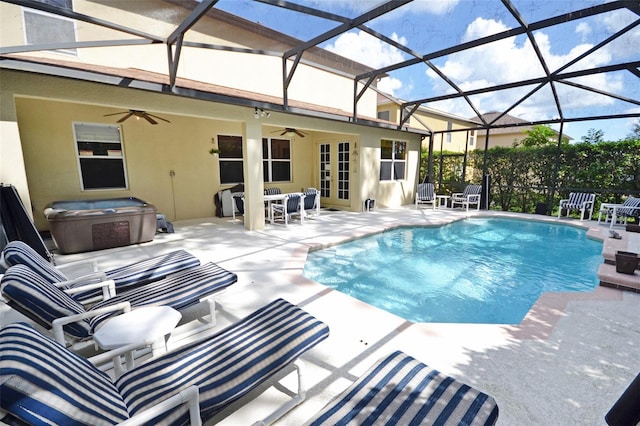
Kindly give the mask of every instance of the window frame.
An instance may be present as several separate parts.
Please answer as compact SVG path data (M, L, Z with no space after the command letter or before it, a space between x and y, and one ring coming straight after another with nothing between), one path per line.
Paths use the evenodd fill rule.
M242 135L236 134L217 134L216 136L218 151L219 149L218 158L218 168L219 180L221 185L233 185L237 184L244 183L244 140ZM240 167L242 179L241 181L233 181L228 182L223 179L223 168L221 164L225 162L233 163L236 162L240 162ZM240 157L224 157L223 148L223 144L220 143L220 138L238 138L240 145Z
M262 137L263 151L263 179L265 176L264 183L280 183L291 182L293 181L292 170L292 140L289 138L275 137ZM286 141L288 144L287 154L288 152L288 158L273 158L272 141ZM288 180L274 180L273 173L273 163L288 163ZM264 152L265 143L267 147L267 153Z
M25 44L32 45L42 44L42 42L33 42L29 40L29 27L32 26L27 24L27 15L40 16L60 21L62 25L67 23L71 23L73 35L73 40L68 41L73 43L77 42L77 26L76 21L62 16L26 7L22 7L22 14L23 32ZM69 48L65 49L47 50L50 52L60 53L68 55L78 56L78 52L76 48ZM41 2L50 6L59 7L55 2L44 0L38 0ZM73 0L69 0L71 10L74 10Z
M109 191L128 190L129 186L124 144L121 126L101 123L80 122L72 121L73 138L79 177L81 191ZM123 182L123 186L93 187L89 187L83 172L83 165L88 164L87 161L105 161L114 162L120 159L121 165ZM101 128L107 128L116 129L119 136L119 140L96 140L100 138L94 137L92 141L79 134L77 126L83 126L83 125ZM120 149L115 149L113 155L108 152L106 155L102 154L95 154L93 149L91 154L87 154L89 150L81 150L79 144L89 144L93 143L100 144L118 144ZM84 172L89 172L89 169L85 169Z
M381 182L392 181L399 181L406 180L407 166L407 156L408 152L407 148L408 144L407 141L387 139L381 139L380 144L381 153L380 154L380 170L379 179ZM391 142L391 158L383 158L383 148L382 144L385 142ZM388 163L389 165L388 169L390 172L390 178L383 178L383 165ZM404 153L404 158L401 159L395 158L398 151L397 145L403 144L402 152ZM397 166L402 165L403 176L395 178Z

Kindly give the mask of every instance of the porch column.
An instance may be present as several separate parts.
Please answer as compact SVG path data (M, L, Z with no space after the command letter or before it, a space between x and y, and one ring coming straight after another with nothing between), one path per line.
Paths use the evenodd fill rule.
M259 121L255 120L246 120L244 126L245 139L243 137L243 148L244 160L243 164L244 180L244 221L245 229L252 231L264 229L265 225L264 200L263 165L262 150L262 129Z

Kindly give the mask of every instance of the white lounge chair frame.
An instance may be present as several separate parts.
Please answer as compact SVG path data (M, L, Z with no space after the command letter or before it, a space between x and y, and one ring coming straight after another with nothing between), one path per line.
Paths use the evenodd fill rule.
M588 213L588 219L591 220L595 201L595 194L589 193L571 192L568 199L561 199L559 203L558 214L558 218L560 218L563 209L566 210L566 217L568 217L571 211L581 211L581 216L580 220L585 220L585 213Z

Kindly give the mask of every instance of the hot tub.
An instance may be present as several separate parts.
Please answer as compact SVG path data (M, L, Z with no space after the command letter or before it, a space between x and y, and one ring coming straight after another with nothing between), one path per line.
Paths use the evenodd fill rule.
M156 230L156 217L157 211L155 206L137 198L126 198L121 198L63 201L56 201L46 208L44 213L48 221L53 240L61 253L66 254L97 250L134 244L153 240Z

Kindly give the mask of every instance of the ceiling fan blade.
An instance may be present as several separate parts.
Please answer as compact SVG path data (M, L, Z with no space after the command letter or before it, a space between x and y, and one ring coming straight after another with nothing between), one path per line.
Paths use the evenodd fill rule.
M283 133L280 133L280 136L283 136L287 134L288 132L288 130L286 129L281 132Z
M306 137L305 136L304 132L299 131L295 129L293 129L293 132L297 135L302 138Z
M146 114L141 114L142 118L143 118L149 122L150 124L155 125L159 123L153 119L150 115L145 113Z
M129 113L129 111L122 111L120 112L112 113L104 115L102 116L105 117L117 115Z
M129 112L123 117L117 121L117 123L121 123L123 122L135 114L134 112Z
M168 123L170 123L170 121L161 117L159 117L159 116L147 113L146 115L151 117L155 117L153 118L158 119Z

